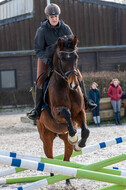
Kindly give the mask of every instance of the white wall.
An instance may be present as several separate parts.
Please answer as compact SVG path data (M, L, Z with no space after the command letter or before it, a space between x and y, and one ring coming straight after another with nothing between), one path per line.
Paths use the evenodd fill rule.
M31 13L33 10L33 0L13 0L8 2L4 4L1 4L0 7L0 20L2 20L18 16L28 13Z

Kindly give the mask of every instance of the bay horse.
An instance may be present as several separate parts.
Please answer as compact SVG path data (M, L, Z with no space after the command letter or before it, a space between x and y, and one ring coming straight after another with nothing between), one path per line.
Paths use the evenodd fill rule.
M65 146L64 161L69 161L72 154L73 150L80 151L85 145L87 139L89 135L89 129L87 128L86 119L84 100L80 87L78 83L80 73L77 69L78 63L77 44L78 40L76 36L65 36L58 39L55 45L51 46L50 51L53 50L53 72L49 81L48 89L47 94L47 100L50 110L52 117L51 117L46 108L41 113L40 119L37 122L37 126L40 136L41 141L42 139L45 155L49 158L53 158L53 142L57 135L64 141ZM81 138L78 142L77 129L78 125L81 129Z

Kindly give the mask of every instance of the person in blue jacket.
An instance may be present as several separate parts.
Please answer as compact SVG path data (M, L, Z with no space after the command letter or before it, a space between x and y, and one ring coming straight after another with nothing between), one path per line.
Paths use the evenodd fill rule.
M96 108L92 110L93 118L94 122L96 126L100 126L100 120L99 105L101 96L100 93L99 89L97 88L98 86L99 85L95 82L93 82L90 89L89 88L88 94L88 98L94 102L96 105L97 103L97 107Z

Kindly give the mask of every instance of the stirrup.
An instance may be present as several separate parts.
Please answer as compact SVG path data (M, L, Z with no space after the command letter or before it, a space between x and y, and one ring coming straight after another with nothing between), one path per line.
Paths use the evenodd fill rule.
M31 115L35 110L35 109L34 107L31 111L26 113L27 117L30 113Z
M94 104L94 107L90 108L91 110L91 111L95 109L97 106L97 104Z
M98 105L94 103L94 101L89 99L88 102L88 103L87 107L91 109L91 111L95 109L97 106Z
M38 113L34 107L33 111L32 109L31 112L27 114L27 116L29 119L36 120L40 118L40 114L42 113Z

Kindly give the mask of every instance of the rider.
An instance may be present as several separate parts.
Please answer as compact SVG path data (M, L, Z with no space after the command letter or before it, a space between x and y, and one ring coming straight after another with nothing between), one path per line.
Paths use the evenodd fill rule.
M47 5L45 9L45 14L47 19L42 22L41 21L41 25L37 30L35 37L34 43L35 51L38 57L37 66L37 78L36 99L36 106L28 115L29 118L34 120L35 119L39 119L41 112L41 108L43 103L42 92L41 88L43 82L47 76L48 71L50 64L50 60L47 55L46 50L47 47L53 44L57 41L59 37L63 37L65 35L73 35L73 34L69 26L65 24L62 20L59 20L59 16L61 12L61 11L58 5L52 3L48 5ZM86 95L83 81L79 81L81 82L79 83L82 90L86 107L88 107L92 109L96 107L96 104L95 104L87 99Z

